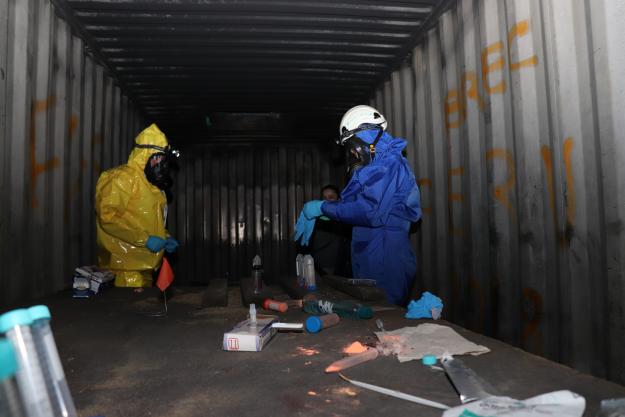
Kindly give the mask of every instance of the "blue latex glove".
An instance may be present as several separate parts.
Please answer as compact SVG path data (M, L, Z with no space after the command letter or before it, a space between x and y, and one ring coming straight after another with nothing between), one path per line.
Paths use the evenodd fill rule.
M166 238L165 246L165 250L169 253L176 251L176 250L179 246L179 242L175 239L171 237Z
M442 300L429 292L424 292L418 301L412 300L408 306L408 311L404 317L411 319L430 318L438 319L439 318L443 308Z
M321 208L324 202L320 200L314 200L307 202L304 206L302 211L307 219L310 220L315 219L323 215L322 209Z
M166 240L161 238L157 236L149 236L149 237L145 245L147 249L154 253L160 252L164 248L166 244Z
M309 242L311 236L313 232L316 218L308 219L305 214L303 209L299 216L295 227L295 231L294 240L297 241L301 238L300 244L303 246L307 246Z

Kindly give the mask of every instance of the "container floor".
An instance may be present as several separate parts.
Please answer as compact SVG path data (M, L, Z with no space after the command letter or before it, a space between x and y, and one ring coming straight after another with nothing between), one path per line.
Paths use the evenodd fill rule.
M361 389L346 383L337 376L324 374L325 367L340 357L342 348L355 340L366 341L376 329L374 320L343 320L340 325L314 335L303 333L278 333L262 352L226 352L222 350L223 333L245 317L247 310L241 304L238 288L230 288L228 307L198 309L198 294L180 292L170 300L167 317L150 317L147 313L159 311L160 305L152 289L140 294L124 289L111 289L93 299L73 300L68 292L44 300L53 313L52 325L72 393L81 416L129 417L148 416L361 416L441 416L440 411ZM456 327L461 334L470 340L489 347L493 352L476 357L463 357L464 362L500 390L502 394L521 399L555 390L568 389L584 396L587 402L586 416L595 416L600 399L625 397L625 387L586 375L478 334ZM430 370L415 361L401 364L394 357L382 357L346 371L346 376L365 382L383 386L451 405L459 404L458 396L443 373ZM404 319L400 309L377 312L387 330L417 325L418 321ZM306 315L298 311L283 315L283 321L302 321Z

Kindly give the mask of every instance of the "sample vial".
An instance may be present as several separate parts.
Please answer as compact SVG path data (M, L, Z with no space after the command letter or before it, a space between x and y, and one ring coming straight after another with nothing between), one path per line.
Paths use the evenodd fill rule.
M340 321L340 317L335 313L318 316L312 316L308 318L305 323L306 329L309 333L316 333L323 329L337 325Z
M77 417L77 413L62 366L50 324L51 317L49 309L43 305L38 305L28 309L33 321L31 329L37 352L55 414L64 417Z
M307 254L304 258L304 269L305 285L307 290L312 291L316 291L316 285L315 272L314 259L311 255Z
M16 375L17 383L24 406L26 417L53 417L54 415L51 402L31 331L32 319L27 309L18 309L6 313L0 317L0 333L5 334L11 343L16 353L18 368Z
M263 303L263 308L267 310L271 310L280 312L284 313L288 310L288 306L287 303L274 300L270 299L265 299Z
M5 339L0 339L0 416L24 417L24 412L17 385L15 374L17 370L17 362L15 352L10 342Z

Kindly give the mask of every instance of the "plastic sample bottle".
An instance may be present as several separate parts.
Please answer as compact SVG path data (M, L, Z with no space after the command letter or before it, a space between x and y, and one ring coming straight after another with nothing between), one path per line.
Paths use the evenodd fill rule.
M252 280L253 290L254 294L259 294L262 290L263 284L262 277L263 273L261 257L257 255L253 258L252 271Z
M348 300L336 302L333 302L325 300L304 300L303 305L304 311L316 315L321 315L335 313L344 318L354 318L369 319L373 317L373 310L368 306L364 305Z
M338 324L341 321L337 313L333 313L320 316L312 316L308 317L305 323L306 330L310 333L317 333L321 330Z
M316 291L315 269L313 257L309 254L305 255L303 260L304 264L304 269L305 285L307 290L312 291Z
M24 412L15 377L17 369L17 361L14 349L9 341L4 339L0 339L0 416L20 417L24 417Z
M254 327L257 325L257 313L255 304L250 304L249 307L250 325Z
M305 287L305 282L303 270L303 261L304 257L300 252L296 257L296 272L298 284L299 287Z
M0 317L0 334L5 334L10 341L16 353L18 368L16 375L17 383L23 403L26 417L53 417L54 415L51 402L45 382L44 376L37 353L30 326L33 322L27 309L18 309L6 313Z
M76 409L67 382L50 325L51 316L48 307L42 305L38 305L27 309L33 321L31 329L38 356L42 369L55 415L65 417L77 417Z
M269 299L265 299L263 303L263 308L267 310L271 310L280 312L284 313L288 310L288 306L287 303L278 301L276 300Z

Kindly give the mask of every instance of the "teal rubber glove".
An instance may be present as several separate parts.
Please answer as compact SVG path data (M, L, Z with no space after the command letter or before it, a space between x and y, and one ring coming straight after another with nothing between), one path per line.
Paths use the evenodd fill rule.
M311 236L313 232L316 218L308 219L305 214L303 209L299 216L295 227L295 231L294 240L297 241L301 239L300 244L303 246L307 246L309 242Z
M321 208L324 202L320 200L313 200L306 203L302 211L308 220L315 219L323 215L322 208Z
M179 242L175 239L171 237L166 238L165 246L165 250L169 253L175 252L176 250L179 246Z
M166 244L166 240L161 238L157 236L149 236L149 237L145 245L147 249L154 253L160 252L164 248Z

